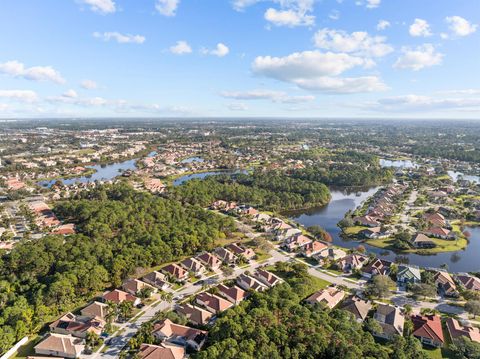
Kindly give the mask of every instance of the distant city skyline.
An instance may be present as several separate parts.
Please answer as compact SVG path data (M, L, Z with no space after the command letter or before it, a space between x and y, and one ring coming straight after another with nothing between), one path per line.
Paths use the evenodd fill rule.
M480 114L480 2L473 0L401 0L138 0L134 1L120 0L4 0L0 8L0 118L54 117L217 117L424 118L478 119Z

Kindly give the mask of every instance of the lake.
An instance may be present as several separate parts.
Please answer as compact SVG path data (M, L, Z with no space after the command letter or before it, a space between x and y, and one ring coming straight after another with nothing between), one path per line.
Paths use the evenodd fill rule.
M457 181L459 178L473 182L477 184L480 184L480 176L470 175L465 175L465 174L461 172L451 171L447 171L448 175L452 178L453 181Z
M467 248L461 251L443 253L432 255L425 255L397 253L390 251L388 255L380 254L385 250L363 243L343 238L341 230L337 225L347 211L354 209L378 190L378 188L371 188L358 192L345 190L331 189L332 199L328 205L318 208L302 211L291 212L287 213L289 218L305 226L319 225L332 235L333 240L333 244L348 248L354 248L361 244L370 252L375 253L378 257L390 260L394 260L397 255L401 255L407 257L410 264L426 267L433 267L437 268L447 263L449 270L455 272L480 271L480 262L477 257L480 252L480 227L468 227L466 228L471 234L470 242Z
M204 162L204 159L200 157L191 157L186 159L185 159L180 162L181 163L187 163L200 162Z
M418 164L410 160L395 160L381 159L379 160L381 168L382 167L407 168L408 169L413 168L418 168L419 166Z

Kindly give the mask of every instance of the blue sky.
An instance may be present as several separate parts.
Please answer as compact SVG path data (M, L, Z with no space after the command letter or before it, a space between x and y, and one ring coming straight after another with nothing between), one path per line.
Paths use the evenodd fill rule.
M0 6L0 118L26 117L139 116L165 117L176 116L244 116L410 118L480 118L480 2L475 0L172 0L3 0Z

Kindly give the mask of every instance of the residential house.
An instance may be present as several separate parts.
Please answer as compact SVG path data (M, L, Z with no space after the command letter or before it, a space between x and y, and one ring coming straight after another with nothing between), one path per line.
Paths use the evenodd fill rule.
M227 249L233 253L238 256L242 256L246 259L248 260L252 259L256 255L253 249L247 247L247 248L242 247L236 244L237 243L233 243L226 246Z
M443 346L444 342L445 342L443 334L442 325L440 317L436 315L414 315L410 317L414 327L413 332L413 336L417 337L422 343L430 346L439 347Z
M166 319L154 324L152 333L155 338L162 341L166 341L178 345L191 348L197 351L201 349L206 340L208 332L205 331L174 323L169 319Z
M186 317L188 321L196 325L207 325L213 315L212 313L208 311L193 305L187 303L176 307L175 311Z
M432 237L437 238L448 240L453 240L457 237L456 236L454 232L448 229L441 227L431 227L425 231L425 234Z
M390 236L390 232L386 231L382 231L380 226L376 226L378 227L374 227L363 230L359 232L360 235L366 238L373 239L382 239L387 238Z
M313 241L304 245L302 249L302 253L305 257L309 258L319 253L326 248L328 248L328 245L318 241Z
M253 277L260 281L263 284L269 287L273 287L281 282L280 278L274 274L268 271L261 269L257 269L253 275Z
M378 304L377 308L374 315L374 319L379 323L383 330L382 333L373 333L373 335L387 339L391 339L393 335L403 335L403 331L405 318L399 307L394 306L386 304Z
M258 280L250 276L245 274L241 274L241 275L237 277L236 282L238 286L247 291L250 290L260 291L265 291L268 287L262 283Z
M480 279L476 277L468 275L469 274L460 274L456 276L457 281L465 288L465 289L470 290L480 291Z
M108 304L95 301L94 302L85 307L86 308L81 309L81 315L85 317L94 318L105 320L108 312Z
M345 296L345 292L341 290L334 286L317 291L306 299L305 298L305 302L313 305L318 303L322 303L331 309L332 309L342 301Z
M197 259L193 257L192 258L188 258L179 263L184 268L189 272L194 273L194 275L198 277L199 276L203 275L206 271L206 269L204 265Z
M223 298L211 293L205 292L200 292L196 297L196 303L205 307L209 311L215 314L217 314L230 308L233 307L233 303Z
M347 256L347 253L343 250L335 247L329 246L318 253L312 256L315 259L320 263L323 263L327 261L332 261L334 262L339 260Z
M103 296L104 301L110 301L119 304L124 301L128 301L131 302L135 306L139 304L140 304L140 299L135 296L131 294L118 289L114 289Z
M162 268L161 271L166 274L170 276L176 280L181 281L188 279L188 272L180 266L178 264L172 263Z
M442 271L437 271L434 275L433 279L434 279L436 285L438 290L442 295L452 297L457 297L459 294L457 290L456 286L452 278L448 272Z
M475 342L480 343L480 330L478 327L474 327L470 325L464 325L460 324L460 322L453 318L447 318L446 322L446 326L452 340L455 341L462 337L466 337Z
M436 246L436 244L433 240L422 233L416 233L418 234L414 235L411 241L412 245L416 248L432 248Z
M397 282L401 284L412 284L419 283L421 280L421 276L420 271L418 267L416 267L405 265L401 265L398 267L397 278Z
M219 258L218 258L214 255L210 253L207 252L197 256L198 261L199 260L205 265L212 270L216 270L220 268L221 264L221 262Z
M368 314L372 307L372 303L370 301L362 299L356 296L354 296L347 299L342 305L341 309L351 312L355 317L358 322L363 322L366 318Z
M218 292L218 294L231 302L236 305L237 305L247 297L247 292L240 288L240 287L233 285L235 286L228 287L223 284L221 284L217 286Z
M276 233L275 239L279 241L283 241L288 238L302 235L302 231L301 230L297 228L293 228L289 225L285 223L283 224L279 224L276 226L280 228L283 227L288 227L286 228L279 229L275 231Z
M166 276L162 273L157 271L153 271L142 278L143 281L153 286L158 289L162 290L166 290L170 287L170 283L168 283Z
M352 272L354 270L358 270L362 268L367 262L368 264L369 259L367 256L358 254L350 254L337 261L336 265L338 269L346 273Z
M145 288L151 289L152 293L157 291L156 290L152 285L151 285L137 279L131 279L123 283L122 288L127 292L131 294L136 295L142 290Z
M48 333L45 337L41 342L34 347L34 350L37 355L42 355L73 359L79 357L83 351L85 346L84 340L68 335L57 334L53 333Z
M222 247L217 247L214 252L217 257L225 264L228 265L233 264L235 263L237 259L234 253L233 253L229 250Z
M265 224L270 222L272 217L264 213L257 213L257 214L253 216L253 220L256 222L264 223Z
M366 216L362 216L356 217L353 219L355 223L363 226L372 227L376 227L380 226L380 222L373 217L372 217L368 215L364 215Z
M447 224L447 222L442 214L438 213L425 213L423 216L424 220L428 223L433 226L441 227L445 227Z
M390 269L392 262L385 260L377 258L373 260L366 266L362 269L362 276L366 277L367 278L371 278L376 275L389 275L390 273Z
M49 330L53 333L68 335L85 339L88 333L92 332L98 335L102 333L103 328L106 324L104 320L95 318L90 319L77 317L77 316L71 313L67 313L60 318L49 325Z
M139 359L181 359L185 358L185 350L183 347L179 346L162 343L162 344L158 345L146 344L141 344L138 354Z
M293 251L300 248L301 249L305 246L312 242L312 240L306 236L300 233L298 233L291 236L286 237L283 242L282 247L283 248L288 251Z

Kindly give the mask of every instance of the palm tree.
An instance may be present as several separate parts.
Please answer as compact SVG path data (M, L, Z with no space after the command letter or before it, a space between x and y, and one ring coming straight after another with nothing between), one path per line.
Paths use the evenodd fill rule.
M120 303L119 308L120 314L125 321L131 316L133 308L133 303L125 300Z
M163 291L160 295L160 297L162 301L166 301L168 303L172 303L173 301L173 293L169 292L167 292Z
M108 301L106 302L107 306L107 312L105 316L106 321L110 324L116 319L118 312L118 304L112 301Z

